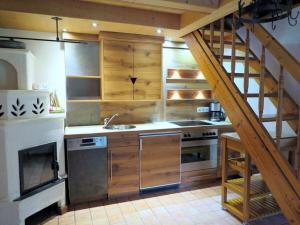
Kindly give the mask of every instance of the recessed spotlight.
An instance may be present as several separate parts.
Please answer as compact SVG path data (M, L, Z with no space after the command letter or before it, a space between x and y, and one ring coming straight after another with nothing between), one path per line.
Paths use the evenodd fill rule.
M63 32L67 32L67 29L65 28L62 29Z
M155 31L159 34L163 33L162 32L162 29L159 28Z
M96 22L92 22L92 26L95 27L99 26L98 25Z

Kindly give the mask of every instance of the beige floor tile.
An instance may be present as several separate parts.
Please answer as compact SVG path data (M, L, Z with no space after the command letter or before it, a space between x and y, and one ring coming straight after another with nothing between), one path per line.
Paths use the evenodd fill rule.
M144 200L150 208L152 208L161 207L162 205L158 198L159 197L152 197L154 198L150 198L144 199Z
M124 215L127 214L135 213L136 211L136 210L132 202L125 202L123 203L119 203L119 207Z
M106 216L105 218L99 219L93 219L92 223L93 221L93 225L109 225L110 224L108 219Z
M220 186L215 186L215 187L177 193L125 202L103 206L99 203L91 204L84 204L73 207L76 209L61 216L52 217L40 224L42 225L140 225L171 225L175 224L180 225L190 224L197 225L241 225L242 223L221 207L221 198L220 194L221 190ZM282 221L281 223L276 220L269 224L271 225L282 225ZM229 198L234 198L238 196L234 193L229 191ZM269 223L261 223L257 222L256 225L261 224L267 224Z
M92 219L101 219L102 217L106 217L107 215L104 207L102 206L103 207L99 207L91 208L90 210Z
M120 212L119 214L109 215L108 214L108 219L111 225L112 224L126 223L124 218L122 214Z
M196 200L197 198L195 195L190 192L184 192L180 193L183 198L187 201Z
M133 205L136 210L138 211L150 208L146 201L142 199L141 200L137 200L132 202Z
M125 220L127 223L128 224L143 224L143 222L139 215L139 213L135 212L137 213L127 214L129 215L124 215Z

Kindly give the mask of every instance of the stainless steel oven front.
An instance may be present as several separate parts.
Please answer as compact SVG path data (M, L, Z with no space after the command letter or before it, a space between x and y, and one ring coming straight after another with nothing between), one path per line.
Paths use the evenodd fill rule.
M218 129L205 129L207 130L192 132L187 132L183 133L182 138L181 161L181 168L182 172L206 169L212 169L217 168L218 164Z

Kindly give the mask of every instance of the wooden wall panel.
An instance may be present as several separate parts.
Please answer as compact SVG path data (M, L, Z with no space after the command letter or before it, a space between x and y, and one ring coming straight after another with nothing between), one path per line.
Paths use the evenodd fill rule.
M207 119L209 115L207 114L209 113L197 113L196 111L197 107L202 106L207 106L209 105L209 101L199 101L195 100L185 101L178 100L180 101L175 101L171 100L173 101L167 101L166 112L166 120L170 121L175 120L187 120L191 119L192 120L203 119Z
M103 124L104 118L109 117L118 112L119 116L115 118L113 123L118 124L123 124L142 123L146 123L154 121L158 121L162 120L162 101L117 101L107 102L103 101L105 102L101 102L100 111L100 117Z

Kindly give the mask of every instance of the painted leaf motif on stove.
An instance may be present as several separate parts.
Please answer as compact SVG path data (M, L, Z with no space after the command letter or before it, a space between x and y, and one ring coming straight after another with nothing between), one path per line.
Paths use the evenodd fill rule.
M37 98L36 101L36 103L33 103L34 110L33 108L32 112L37 115L39 114L41 114L45 111L44 107L44 103L39 100L41 99Z
M26 114L26 111L24 110L25 106L25 104L21 104L20 106L20 101L18 97L16 100L16 104L12 104L13 111L11 111L11 114L16 117L18 117L22 116Z

